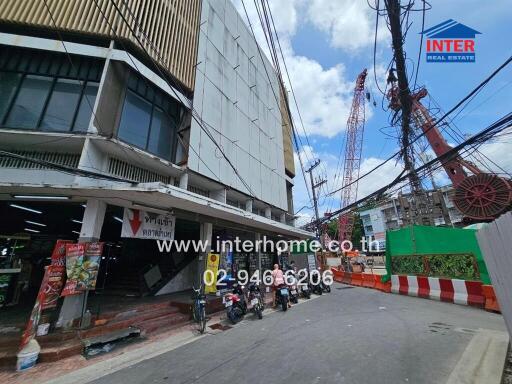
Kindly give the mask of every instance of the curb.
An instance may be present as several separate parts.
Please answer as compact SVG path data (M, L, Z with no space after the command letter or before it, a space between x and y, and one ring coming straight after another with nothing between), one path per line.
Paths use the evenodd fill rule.
M501 313L497 299L492 285L485 285L481 282L477 281L470 281L458 279L446 279L422 276L392 275L390 281L386 282L382 282L382 275L377 275L345 272L332 267L333 278L335 282L376 289L388 293L390 292L398 294L442 301L463 305L473 306L497 313Z

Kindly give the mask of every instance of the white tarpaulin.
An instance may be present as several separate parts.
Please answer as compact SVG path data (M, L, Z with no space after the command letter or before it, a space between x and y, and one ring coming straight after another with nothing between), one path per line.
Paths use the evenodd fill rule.
M134 209L125 208L124 211L121 237L128 238L153 239L160 240L174 240L175 224L175 217L170 215L160 215L155 213Z

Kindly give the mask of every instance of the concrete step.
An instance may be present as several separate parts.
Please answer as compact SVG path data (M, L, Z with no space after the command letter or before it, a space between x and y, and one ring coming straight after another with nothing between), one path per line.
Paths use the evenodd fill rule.
M163 331L167 331L182 325L186 323L190 320L190 315L181 313L177 313L170 316L162 316L158 318L147 320L135 325L142 330L144 335L155 333Z
M105 325L97 326L87 330L80 331L80 338L88 338L101 335L102 334L129 327L130 326L135 326L145 321L148 321L156 318L173 316L179 312L178 308L169 306L168 308L159 308L143 311L135 311L125 312L109 320Z

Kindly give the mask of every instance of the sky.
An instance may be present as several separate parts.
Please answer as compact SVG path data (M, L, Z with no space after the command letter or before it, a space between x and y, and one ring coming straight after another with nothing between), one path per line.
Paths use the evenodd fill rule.
M374 66L374 50L376 19L376 11L370 8L366 0L269 0L272 13L302 120L303 126L290 93L290 106L302 145L296 157L296 173L294 191L295 212L300 211L299 223L306 223L314 215L298 160L300 156L306 168L316 158L322 160L315 177L328 179L319 191L320 214L338 209L342 203L340 193L328 196L329 192L341 187L340 166L343 162L343 143L356 77L365 68L369 69L366 85L372 99L365 104L366 119L360 174L366 172L397 151L399 147L393 130L388 128L390 113L383 109L387 104L377 86L384 89L388 65L392 57L391 38L383 16L379 17ZM425 30L448 19L453 19L482 33L476 37L475 49L476 63L427 63L425 56L425 40L419 63L418 52L420 47L422 20L422 1L416 0L413 8L421 11L410 13L408 30L405 43L406 61L409 78L412 83L418 69L417 85L426 87L430 96L426 101L438 113L449 110L501 64L512 54L512 32L510 0L494 0L486 3L476 0L430 0L431 8L425 12ZM512 64L500 72L455 118L456 112L452 115L453 121L451 126L463 135L474 134L509 112L512 98ZM402 163L393 160L368 177L361 179L358 186L358 198L362 198L393 180L402 171ZM481 147L481 151L507 172L512 172L511 136L506 136ZM243 0L261 47L268 52L254 2L249 0ZM437 185L449 185L449 178L440 170L434 176ZM242 0L232 0L246 21ZM449 144L456 144L454 137L446 136ZM487 163L493 171L501 172L496 166ZM285 77L286 86L290 91L290 84ZM431 154L431 149L425 148L426 154Z

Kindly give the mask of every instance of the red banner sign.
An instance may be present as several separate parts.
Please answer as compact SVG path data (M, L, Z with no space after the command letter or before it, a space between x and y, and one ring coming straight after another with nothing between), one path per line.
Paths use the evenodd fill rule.
M52 265L46 267L45 274L48 274L46 284L44 287L43 299L41 303L42 310L50 308L55 308L57 304L62 289L64 284L66 270L64 266Z
M34 338L37 328L41 314L42 308L42 304L45 299L45 289L48 284L49 278L50 273L49 272L50 266L45 267L45 272L35 303L28 321L25 329L22 335L20 349L21 350L28 344L30 340Z
M66 264L66 244L70 244L74 242L71 240L63 240L59 239L56 243L53 251L51 257L51 265L61 266L65 266Z

